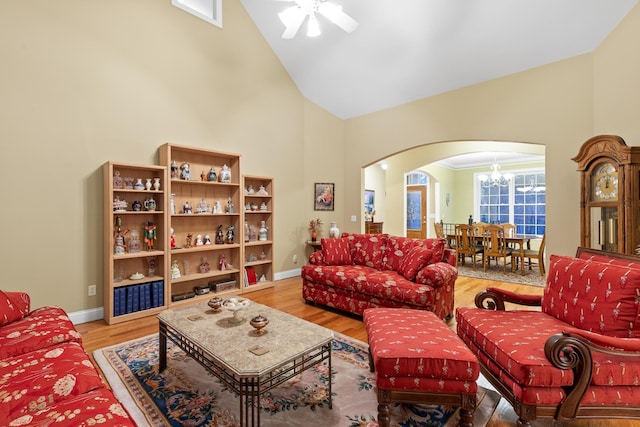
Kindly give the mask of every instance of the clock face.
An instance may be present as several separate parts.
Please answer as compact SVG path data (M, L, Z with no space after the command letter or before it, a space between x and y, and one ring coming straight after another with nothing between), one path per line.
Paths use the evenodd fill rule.
M611 163L604 163L595 169L592 175L592 184L594 200L607 201L613 201L618 199L618 173L615 166Z

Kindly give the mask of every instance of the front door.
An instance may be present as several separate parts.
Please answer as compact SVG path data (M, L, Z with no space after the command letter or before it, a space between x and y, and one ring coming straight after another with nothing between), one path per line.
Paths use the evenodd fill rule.
M407 195L406 206L407 206L406 217L406 236L412 238L426 238L426 186L406 186Z

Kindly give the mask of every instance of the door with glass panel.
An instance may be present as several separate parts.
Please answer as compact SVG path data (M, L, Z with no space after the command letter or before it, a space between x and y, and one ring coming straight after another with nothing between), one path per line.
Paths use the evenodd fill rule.
M426 188L423 184L416 186L406 186L406 236L412 238L426 238L427 211L426 200Z

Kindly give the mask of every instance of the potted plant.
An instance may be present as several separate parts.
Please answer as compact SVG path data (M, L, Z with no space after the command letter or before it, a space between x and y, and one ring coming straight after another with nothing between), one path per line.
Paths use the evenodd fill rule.
M311 241L316 243L317 239L317 234L320 229L322 226L322 221L318 218L314 220L313 219L309 221L309 231L311 231Z

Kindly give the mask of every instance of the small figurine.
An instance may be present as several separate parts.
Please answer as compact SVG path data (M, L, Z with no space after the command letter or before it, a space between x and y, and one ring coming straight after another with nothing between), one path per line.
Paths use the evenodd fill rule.
M225 254L221 254L220 256L219 265L219 270L224 271L227 269L227 263Z
M119 196L116 196L113 203L113 210L116 212L123 212L127 210L127 204L126 200L120 200Z
M257 193L257 195L264 196L268 196L268 193L263 185L260 185L259 189Z
M257 240L257 236L254 225L249 225L249 241L255 241Z
M171 179L178 179L179 177L179 169L175 160L172 160L170 168L171 170Z
M250 211L251 209L250 203L248 201L245 205L245 211Z
M233 244L234 242L234 227L233 225L229 225L227 230L225 242L228 244Z
M224 242L224 237L222 229L222 225L219 225L217 231L216 230L215 244L223 244Z
M175 249L176 247L175 237L174 233L174 229L172 227L170 230L170 245L171 249Z
M230 183L231 181L231 172L229 168L226 164L224 164L221 169L219 175L219 181L223 183Z
M125 254L126 252L126 248L124 234L126 234L127 233L122 233L118 231L115 236L114 241L114 254L118 255Z
M214 214L218 214L222 213L221 205L219 201L215 201L217 202L214 204L213 212Z
M207 173L203 170L201 174L201 181L207 181Z
M183 180L190 180L191 178L190 166L189 163L185 162L180 166L181 172L180 178Z
M141 211L142 209L142 204L140 201L136 200L132 203L132 210L135 211Z
M266 282L267 280L265 275L263 274L262 274L259 280L259 282Z
M186 243L185 247L187 248L191 248L192 246L192 240L193 236L192 233L188 233L186 237Z
M154 222L149 221L146 226L145 229L145 241L147 250L149 251L154 249L154 243L156 239L157 233L156 226L152 223Z
M262 260L266 260L267 257L264 251L262 251L260 255L260 259Z
M196 240L195 247L204 245L201 233L196 236Z
M217 180L217 175L213 166L211 168L207 176L207 180L210 182L216 182Z
M183 205L183 214L193 214L192 209L190 204L187 200Z
M208 273L210 270L210 266L208 262L206 257L202 257L202 262L199 267L201 273Z
M204 239L204 245L210 245L211 243L210 235L209 234L205 234Z
M139 253L141 249L141 244L139 239L139 235L137 230L131 230L131 237L129 241L129 252L132 253Z
M178 265L178 261L177 260L173 260L171 267L171 278L173 279L177 279L181 277L181 273Z
M196 208L196 213L200 214L204 214L211 213L211 209L210 205L206 202L205 198L203 197L200 202L198 206Z
M261 224L259 230L259 240L262 241L266 241L267 239L267 235L268 229L266 226L265 221L261 221Z
M123 181L120 175L120 172L116 170L115 172L114 170L113 184L113 188L116 189L121 189L123 184Z
M231 198L229 197L227 202L227 206L226 211L228 213L232 213L234 212L234 208L233 203Z
M250 195L254 195L255 193L255 191L252 185L249 185L248 189L247 190L247 194Z
M265 202L262 202L259 209L262 211L266 211L267 210L267 206Z

